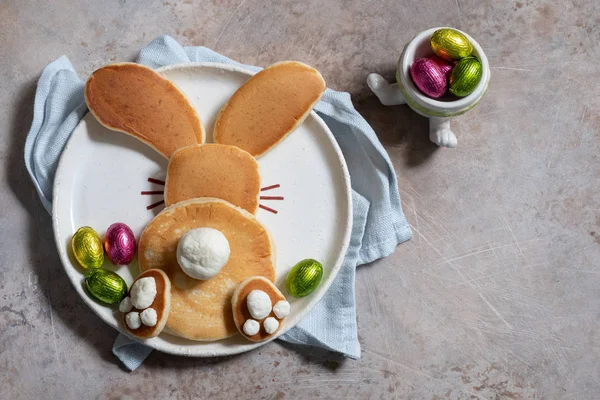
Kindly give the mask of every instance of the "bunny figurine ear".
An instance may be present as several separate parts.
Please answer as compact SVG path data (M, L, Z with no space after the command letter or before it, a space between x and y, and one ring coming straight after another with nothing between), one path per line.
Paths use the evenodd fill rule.
M214 137L216 143L236 146L246 151L255 157L261 156L282 140L304 121L311 110L321 97L326 88L323 78L317 70L303 63L292 61L286 61L271 65L253 76L235 92L227 104L222 108L215 124Z
M171 82L147 67L133 63L117 63L105 66L95 71L88 80L85 87L85 99L89 109L99 122L109 129L126 133L139 139L152 147L168 159L179 148L204 142L205 134L199 118L194 108L181 91Z

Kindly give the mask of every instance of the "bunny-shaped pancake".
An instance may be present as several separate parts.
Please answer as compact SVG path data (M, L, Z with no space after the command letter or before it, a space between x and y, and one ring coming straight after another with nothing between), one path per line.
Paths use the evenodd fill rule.
M323 79L315 69L299 62L287 61L269 67L253 76L235 92L228 103L224 105L215 123L215 144L203 144L204 134L195 111L174 85L147 68L131 64L110 65L95 72L86 85L86 100L93 114L106 127L133 135L170 158L165 184L165 202L167 207L148 224L139 239L138 254L140 270L159 269L165 272L172 283L171 290L172 302L166 327L173 333L192 340L207 341L223 339L238 332L233 317L231 300L235 287L249 277L260 276L275 282L275 248L268 231L253 215L259 206L260 179L258 165L255 159L276 145L301 124L326 89ZM178 248L184 235L195 232L201 228L219 231L229 244L229 256L207 280L194 279L181 269ZM199 252L198 260L216 253L215 247L204 241L193 245L191 250Z

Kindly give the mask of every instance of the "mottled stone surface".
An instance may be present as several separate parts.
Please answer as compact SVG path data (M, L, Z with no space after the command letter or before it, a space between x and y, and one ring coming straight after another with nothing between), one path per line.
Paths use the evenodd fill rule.
M0 148L2 189L0 203L0 399L227 398L367 398L600 399L600 67L600 3L596 0L533 1L427 0L332 1L186 0L0 1ZM359 269L356 284L362 359L354 362L323 351L273 343L251 353L220 359L192 359L154 353L136 373L124 373L110 351L115 332L91 312L76 295L62 270L54 246L50 217L44 212L23 166L22 151L31 118L35 84L45 64L66 53L82 77L109 61L133 59L139 48L161 33L169 33L185 44L205 45L242 62L264 66L283 59L299 59L321 70L330 87L351 92L356 106L375 129L395 162L405 213L416 235L389 257ZM460 145L456 150L439 150L427 140L427 122L404 106L383 108L365 85L366 75L374 70L391 79L401 47L418 31L444 25L462 28L478 40L489 56L493 76L487 96L477 108L454 122Z

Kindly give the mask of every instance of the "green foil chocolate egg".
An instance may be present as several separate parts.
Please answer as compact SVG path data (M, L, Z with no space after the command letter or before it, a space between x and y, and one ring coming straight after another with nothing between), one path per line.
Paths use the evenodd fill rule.
M457 60L471 55L473 51L473 46L467 37L457 30L449 28L442 28L434 32L430 39L430 45L435 54L448 61Z
M296 264L289 273L286 280L286 288L289 294L298 298L307 296L317 288L321 281L323 274L323 267L321 263L313 259L305 259Z
M109 270L99 268L89 272L85 278L85 283L89 293L92 297L106 304L117 304L124 298L127 292L127 283L116 273Z
M104 250L102 240L96 231L90 227L86 226L78 229L74 235L73 235L71 243L74 256L81 266L87 269L92 269L101 267L104 261Z
M483 74L481 62L476 57L467 57L460 60L454 67L451 72L449 82L450 83L449 92L457 96L462 97L466 96L473 92L479 83Z

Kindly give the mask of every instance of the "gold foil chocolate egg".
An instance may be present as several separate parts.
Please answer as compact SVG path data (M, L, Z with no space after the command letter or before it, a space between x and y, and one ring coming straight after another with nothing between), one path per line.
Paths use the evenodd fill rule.
M430 39L430 44L432 49L436 55L448 61L457 60L471 55L473 51L473 47L469 40L465 35L458 31L450 28L443 28L434 32Z
M320 283L323 275L323 268L321 263L313 259L305 259L296 264L289 273L286 279L286 288L289 294L298 298L307 296L315 290Z
M99 268L104 263L104 252L102 240L96 231L90 227L86 226L78 229L74 235L73 235L71 243L74 256L81 266L87 269Z
M449 92L457 96L462 97L466 96L473 92L479 83L483 74L481 62L476 57L468 57L460 60L454 67L451 72L449 80L450 85Z
M89 272L85 278L85 283L89 293L92 297L106 304L117 304L124 298L127 292L127 283L118 274L112 271L99 268Z

